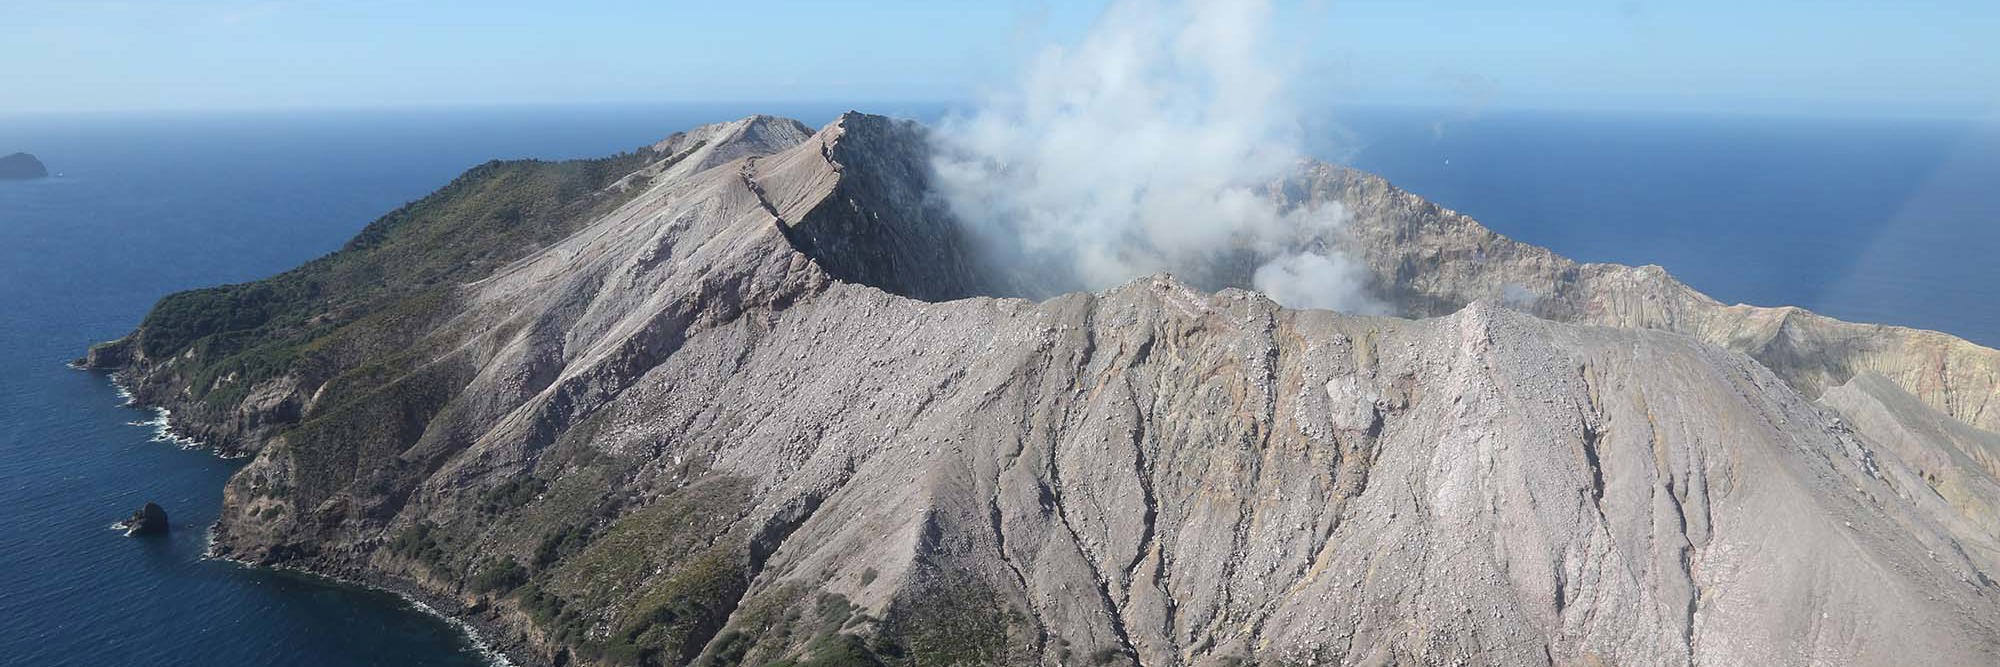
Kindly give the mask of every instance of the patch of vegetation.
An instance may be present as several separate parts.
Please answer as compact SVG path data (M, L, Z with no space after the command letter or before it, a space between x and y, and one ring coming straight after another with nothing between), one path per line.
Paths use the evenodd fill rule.
M454 399L474 370L464 364L434 363L399 378L374 391L353 397L296 427L287 436L285 453L291 457L299 492L294 504L313 507L358 480L387 472L415 478L415 471L399 470L401 453L419 440L432 420ZM390 493L396 489L372 489L376 493Z
M725 630L713 640L716 647L702 667L736 667L742 664L749 651L756 646L756 640L751 634L740 630Z
M1116 663L1127 656L1122 649L1114 647L1105 647L1092 652L1089 659L1089 664L1094 665L1108 665Z
M819 620L823 626L834 628L843 628L854 615L857 609L845 596L833 593L821 593L816 601L815 610Z
M579 656L609 664L643 666L688 664L719 631L749 583L738 562L724 553L710 552L672 569L672 574L653 580L641 589L636 599L626 604L612 603L611 608L621 610L618 623L606 637L592 637L590 629L600 620L602 609L585 602L581 596L572 597L552 592L545 583L531 583L521 589L521 602L535 623L561 643L574 647Z
M749 504L749 486L738 478L714 477L675 492L617 520L593 537L584 529L554 526L542 539L535 558L536 568L546 568L519 592L521 603L538 626L588 659L621 665L688 664L722 629L749 585L746 540L727 534Z
M440 190L396 210L371 223L341 249L282 274L254 282L180 292L161 299L142 322L130 347L172 371L142 377L141 395L193 397L181 417L193 422L219 422L263 381L289 376L325 397L305 419L327 414L329 408L374 398L375 393L415 371L429 360L416 352L421 340L454 313L457 286L488 276L495 269L566 236L593 218L628 200L637 189L605 189L656 157L650 149L608 158L557 162L529 160L491 162L471 169ZM305 461L350 469L351 451L306 454ZM354 440L321 439L299 449L329 445L351 449ZM366 419L382 415L354 410L341 419Z
M143 321L142 326L147 332L139 346L147 357L162 358L178 353L202 338L234 332L245 332L257 329L300 302L309 299L313 295L299 291L309 285L295 281L252 283L206 288L171 294L161 299Z
M295 507L316 507L348 490L353 496L343 507L368 521L392 518L425 473L462 444L446 436L423 440L434 422L449 423L457 396L474 372L467 363L424 347L423 341L458 311L458 287L567 236L591 220L630 199L633 189L607 190L616 180L656 159L649 149L599 160L491 162L469 170L442 189L375 220L339 250L269 279L182 292L160 299L127 345L154 364L134 391L148 397L188 397L194 401L174 406L178 417L194 424L221 424L262 383L277 378L295 378L302 390L317 395L311 410L280 413L281 422L263 422L285 431L277 456L286 456L294 472L289 487L261 489ZM399 533L391 548L440 574L469 557L453 548L453 535L422 525ZM483 500L482 508L495 512L531 502L535 492L524 481ZM270 520L283 510L271 509L259 515Z
M749 665L779 665L831 667L878 667L903 663L885 660L884 646L891 648L886 655L901 655L892 643L872 642L861 635L845 631L855 620L868 618L845 596L829 592L811 593L801 584L791 583L764 592L754 599L745 601L731 625L716 637L714 650L697 667L739 667Z
M475 574L470 582L470 588L477 593L493 593L510 591L523 585L528 581L528 571L510 555L497 560L490 560L484 563Z
M807 657L804 661L797 663L798 667L883 667L883 664L867 646L862 638L851 634L835 634L818 637L807 648Z
M552 450L538 464L537 478L544 480L536 499L507 513L505 522L494 522L493 527L508 541L536 546L531 556L531 568L538 571L548 568L558 560L579 553L600 533L620 519L622 511L629 499L613 490L623 487L617 476L628 474L632 467L610 458L585 462Z
M394 553L415 560L433 568L437 567L445 560L446 554L443 543L439 540L435 525L429 522L420 522L404 528L390 541L388 548Z
M632 192L609 194L600 191L657 157L648 149L607 158L551 162L537 160L493 161L471 169L440 190L396 210L369 224L340 250L272 278L256 282L187 291L164 297L142 322L141 350L151 359L180 353L204 338L249 333L208 352L229 353L296 332L316 316L351 322L391 305L397 298L478 278L524 254L566 236L596 214L624 202Z
M685 664L698 655L706 641L721 629L749 583L740 563L724 554L712 552L677 568L673 575L648 587L630 608L607 644L623 644L637 649L641 655L666 657L665 664Z
M813 593L807 586L795 582L764 591L743 602L730 625L716 636L713 649L696 667L732 667L784 665L798 667L964 667L1036 663L1038 658L1032 645L1033 623L1015 611L998 591L966 576L952 576L907 594L889 610L889 620L876 621L842 595L826 592ZM1067 647L1055 645L1064 662L1069 662ZM1113 662L1126 655L1115 648L1109 652Z
M711 477L679 490L621 518L573 558L564 559L554 575L565 592L573 592L595 599L611 597L614 592L650 578L661 565L687 563L715 544L725 530L735 524L750 503L748 483L740 478Z
M525 505L539 496L546 487L543 481L531 475L524 475L512 479L487 491L479 504L479 511L486 515L500 514Z
M534 566L538 569L544 569L554 564L560 559L581 550L588 542L588 529L584 526L576 524L563 524L545 536L538 544L533 560Z
M927 586L923 593L909 595L891 610L882 638L886 643L876 652L904 660L909 664L938 667L1013 664L1033 661L1031 656L1017 655L1011 649L1025 644L1018 636L1028 631L1029 622L993 588L978 582L961 580Z
M704 662L696 663L699 667L732 667L768 664L774 655L760 655L760 653L782 652L790 647L794 635L810 636L818 629L807 627L800 603L807 595L805 588L797 583L787 583L742 602L733 623L718 635L718 648Z

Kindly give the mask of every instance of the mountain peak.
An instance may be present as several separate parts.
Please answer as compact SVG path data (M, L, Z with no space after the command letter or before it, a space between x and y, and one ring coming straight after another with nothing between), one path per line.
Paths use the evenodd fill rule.
M736 120L705 125L674 134L654 144L652 149L664 157L670 158L702 148L711 149L709 158L698 162L702 169L747 155L775 153L799 144L814 133L810 128L799 121L777 116L758 114Z

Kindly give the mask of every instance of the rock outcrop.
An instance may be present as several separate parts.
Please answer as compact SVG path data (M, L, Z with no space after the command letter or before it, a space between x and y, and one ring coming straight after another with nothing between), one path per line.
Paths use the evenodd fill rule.
M2000 430L2000 352L1946 334L1885 325L1847 323L1793 307L1770 308L1719 303L1673 278L1662 268L1576 263L1545 249L1502 237L1468 217L1393 187L1380 177L1337 167L1316 164L1285 192L1306 192L1294 202L1305 206L1340 201L1354 216L1343 237L1326 240L1344 246L1370 266L1376 289L1407 317L1446 315L1476 300L1490 300L1546 318L1579 323L1673 331L1749 355L1812 398L1865 372L1881 375L1944 414L1985 430Z
M1416 320L1288 310L1251 291L1198 289L1162 274L1107 291L1024 300L1035 280L989 265L927 194L922 128L852 113L817 131L762 116L685 132L524 205L477 174L371 227L353 244L279 282L169 299L132 337L91 354L145 400L188 414L256 456L229 483L214 548L229 558L297 566L462 598L521 662L578 664L1379 665L1995 664L2000 658L2000 550L1992 533L1995 441L1980 402L1991 351L1936 334L1834 322L1798 311L1720 306L1655 270L1579 264L1499 236L1365 174L1319 165L1272 193L1302 206L1341 201L1354 216L1339 243L1374 267L1378 292ZM445 237L469 246L528 221L548 228L482 258L387 280L430 280L438 289L400 292L360 281L334 290L329 266L383 267Z
M0 157L0 180L28 180L46 178L49 174L45 166L32 154L18 152Z
M147 502L142 508L134 512L132 516L117 525L125 531L126 536L144 536L166 534L170 529L170 525L166 511L154 502Z

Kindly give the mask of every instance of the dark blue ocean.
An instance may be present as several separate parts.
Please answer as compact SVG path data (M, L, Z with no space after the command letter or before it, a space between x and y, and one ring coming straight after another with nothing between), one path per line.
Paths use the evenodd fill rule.
M63 178L0 185L0 663L30 665L476 665L486 660L459 630L385 595L199 559L224 480L238 464L154 440L148 413L127 407L102 377L63 367L89 344L127 332L157 298L174 290L264 277L336 248L366 222L489 158L597 156L635 147L696 124L770 111L819 125L843 109L824 105L718 105L358 112L0 117L0 152L33 151ZM1723 301L1803 305L1838 316L1943 329L1988 344L2000 343L2000 261L2000 132L1968 122L1513 112L1467 116L1458 112L1380 108L1345 111L1317 151L1386 175L1400 185L1478 218L1503 233L1585 260L1659 264ZM167 540L130 540L107 527L149 499L166 506L177 528ZM868 109L925 118L935 107Z

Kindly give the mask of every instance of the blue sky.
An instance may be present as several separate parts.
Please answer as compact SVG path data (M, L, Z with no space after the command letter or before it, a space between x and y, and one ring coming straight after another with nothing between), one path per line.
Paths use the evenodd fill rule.
M0 0L0 112L106 110L377 107L425 105L696 101L809 101L851 103L959 100L1000 79L1043 43L1072 39L1089 28L1101 2L970 2L883 0L847 3L770 0L762 2L263 0ZM1883 2L1772 0L1749 2L1623 0L1480 2L1465 0L1323 0L1282 5L1283 38L1301 64L1297 89L1331 101L1548 108L1639 108L1808 113L1988 115L2000 99L2000 2L1973 0Z

